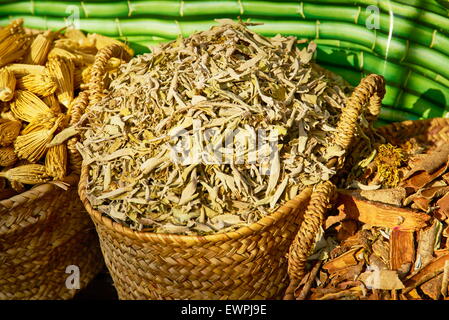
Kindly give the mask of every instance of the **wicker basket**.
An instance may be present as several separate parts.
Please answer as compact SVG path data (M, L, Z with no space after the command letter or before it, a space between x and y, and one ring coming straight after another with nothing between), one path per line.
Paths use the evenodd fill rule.
M97 229L103 254L108 268L111 274L120 299L278 299L283 297L290 280L290 289L295 288L301 277L307 257L314 243L316 234L334 191L334 187L331 182L325 182L316 186L314 190L307 188L296 198L289 201L272 214L249 226L227 233L204 236L185 236L139 232L117 223L92 208L86 194L89 166L82 166L79 188L80 196ZM364 79L363 83L354 91L340 119L335 140L342 148L347 149L355 132L355 124L363 107L367 107L367 111L377 116L384 91L383 77L372 75ZM112 57L123 53L118 45L100 50L93 65L89 96L89 104L95 104L101 99L104 89L101 81L106 62Z
M80 275L80 288L85 287L90 280L102 269L103 261L98 244L98 240L91 222L88 218L76 192L76 186L79 176L71 175L64 181L70 184L70 189L66 191L51 183L43 184L16 196L0 201L0 299L71 299L75 294L77 289L67 289L66 280L71 274L65 271L68 266L74 265L79 267Z
M390 125L378 128L377 132L385 138L389 143L397 143L413 137L417 137L426 141L432 142L443 141L449 141L449 119L443 118L435 118L431 119L399 122L390 124Z
M84 207L77 194L80 168L79 163L79 155L75 148L73 138L68 144L70 159L69 163L71 174L63 180L69 187L65 190L52 183L42 184L11 198L0 201L0 299L71 299L76 294L77 290L85 287L104 267L104 260L102 256L97 235L94 226L85 211ZM79 289L69 289L66 284L67 279L73 273L67 267L72 265L77 266L79 270ZM86 92L81 92L75 101L75 108L86 105L88 101ZM76 113L72 113L70 123L74 124L78 121L81 115Z

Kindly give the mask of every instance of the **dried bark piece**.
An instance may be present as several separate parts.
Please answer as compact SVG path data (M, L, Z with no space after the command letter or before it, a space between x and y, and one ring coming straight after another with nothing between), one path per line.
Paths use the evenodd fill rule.
M438 210L437 210L440 217L443 218L443 217L445 218L441 220L446 220L449 216L449 193L448 193L445 195L436 202L437 207L438 205Z
M397 271L400 276L408 273L412 268L415 257L414 232L406 231L401 231L397 229L393 229L390 235L390 268Z
M447 184L449 185L449 173L447 173L443 175L442 174L442 178L446 183Z
M449 251L446 250L444 255L434 259L428 264L421 269L416 273L407 278L407 280L403 283L406 285L407 289L404 290L405 293L414 288L440 274L444 271L444 268L446 261L449 261Z
M408 230L413 231L418 230L426 226L431 217L430 216L419 212L404 208L400 208L387 205L381 203L358 199L350 196L340 194L338 200L339 205L337 210L342 210L345 214L347 218L355 219L366 224L373 226L389 228L398 228L405 231Z
M329 215L326 219L324 226L324 230L326 230L328 229L335 224L340 222L346 219L346 214L342 211L338 211L338 215Z
M329 261L323 265L323 269L327 270L330 274L331 274L341 269L343 269L347 267L357 265L358 261L356 257L357 254L360 250L360 248L355 248L351 250L350 250L339 256Z
M340 223L340 225L336 227L337 235L337 239L338 241L342 241L352 236L357 232L358 228L357 222L353 220L345 220Z
M429 213L430 209L431 209L430 204L431 200L421 197L417 197L413 199L413 202L411 206L412 209L422 210L424 212Z
M441 234L441 224L439 221L435 220L432 225L428 228L423 229L419 231L417 252L416 257L417 264L415 266L415 270L419 269L428 264L434 257L435 244L439 240L437 239Z
M373 190L339 190L341 193L363 199L397 206L401 206L402 202L405 198L407 194L405 188L397 187L398 188L393 188Z
M397 271L391 270L376 270L372 271L368 271L360 275L359 280L363 282L367 288L371 289L388 290L396 290L403 289L404 285L399 278Z
M426 186L444 173L448 169L449 163L449 162L447 162L438 169L432 173L428 173L427 171L421 171L415 174L401 183L401 186L407 188L411 188L416 191Z
M426 282L419 287L423 292L425 294L434 300L438 300L440 298L442 285L443 274L441 274Z
M447 165L449 154L449 148L446 146L441 146L436 150L430 153L417 155L413 158L409 160L408 165L412 168L406 174L402 180L406 180L414 174L420 171L423 171L431 174L444 165L447 167Z
M331 279L331 284L338 287L343 281L353 281L358 278L362 271L365 266L365 264L362 260L355 265L349 266L342 269L337 270L330 275Z
M371 248L373 252L386 266L390 266L390 244L387 240L382 237L378 239L372 244ZM388 269L390 268L385 268Z

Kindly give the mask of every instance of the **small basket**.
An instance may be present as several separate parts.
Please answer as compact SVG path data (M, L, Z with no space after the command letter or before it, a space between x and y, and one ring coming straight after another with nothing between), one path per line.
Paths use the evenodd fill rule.
M79 181L79 170L71 158L71 174L63 180L68 186L68 190L63 189L51 182L37 186L16 196L0 201L0 300L16 300L20 299L41 300L71 299L76 294L77 290L85 287L104 267L104 261L102 257L97 235L94 226L85 211L84 207L77 194L77 185ZM87 96L84 92L77 99L77 104L87 104ZM77 159L72 142L69 147L71 157ZM71 118L71 124L79 118L79 114ZM68 268L70 265L78 268Z
M79 187L80 198L96 226L106 264L111 274L120 299L278 299L283 297L290 281L290 290L299 283L307 257L313 245L318 228L329 205L335 188L331 182L324 182L313 188L305 188L300 195L284 204L275 212L255 223L232 232L203 236L189 236L151 233L135 231L114 221L108 217L93 209L86 195L89 167L83 165ZM335 139L336 143L346 151L356 130L356 123L363 107L368 107L367 111L377 116L384 93L384 82L382 76L370 75L356 88L341 117ZM92 71L89 96L89 106L101 100L104 89L101 81L105 64L111 57L123 54L120 46L112 46L98 51ZM332 159L334 164L340 159Z

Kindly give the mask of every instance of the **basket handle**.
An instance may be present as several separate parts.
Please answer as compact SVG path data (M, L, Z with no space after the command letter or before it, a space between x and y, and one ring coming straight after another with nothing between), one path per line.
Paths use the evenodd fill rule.
M90 82L87 89L79 93L78 97L74 100L70 110L70 126L75 126L80 121L83 114L85 113L89 106L99 102L103 96L104 84L103 80L107 64L110 59L114 57L118 57L128 62L131 58L131 56L120 44L113 44L99 50L96 55L92 66ZM70 167L73 172L79 175L81 172L82 160L81 156L76 148L76 145L79 140L79 136L75 136L70 138L67 144L70 158Z
M313 249L316 239L315 239L320 227L324 221L325 213L330 207L332 202L331 200L335 193L335 187L330 180L317 185L311 197L310 202L304 215L303 220L289 250L288 271L290 282L285 294L284 299L295 299L295 290L305 274L305 268L306 262ZM385 94L385 80L381 75L371 74L361 80L360 84L355 88L350 98L346 100L346 105L339 120L334 138L334 143L346 152L351 144L355 132L358 119L364 108L366 108L370 115L371 121L374 121L380 113L381 102ZM338 159L335 157L328 162L328 166L333 166Z
M316 239L317 232L324 221L325 213L330 207L332 202L331 199L334 197L336 188L331 181L325 181L316 186L312 194L301 224L299 229L289 249L288 264L288 272L290 283L286 291L284 298L286 300L292 300L295 296L295 290L305 274L305 264L313 249Z
M350 145L356 129L356 125L363 108L367 108L374 121L380 113L381 102L385 94L385 81L383 76L371 74L361 80L360 84L355 88L351 96L346 102L346 106L343 110L337 125L337 129L334 138L336 144L346 151Z
M116 57L120 58L123 60L128 61L131 59L131 55L126 51L124 47L118 44L112 44L101 49L97 52L93 66L92 66L90 82L88 86L89 90L89 106L93 105L99 102L103 96L104 84L103 78L106 70L106 66L108 62L111 58Z

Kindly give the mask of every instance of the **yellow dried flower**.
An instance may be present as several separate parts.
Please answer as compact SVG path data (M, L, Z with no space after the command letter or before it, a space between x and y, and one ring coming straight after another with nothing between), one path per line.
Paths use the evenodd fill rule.
M390 144L383 144L378 147L378 152L374 160L377 168L377 175L379 179L383 186L388 187L395 187L399 184L400 180L400 176L399 169L405 158L403 150Z
M12 35L17 34L22 34L24 33L23 24L23 20L24 19L20 18L13 21L8 25L0 29L0 42L2 42L7 38Z
M22 130L21 135L24 135L30 133L34 131L37 131L45 129L50 129L54 127L56 125L58 129L61 128L61 124L65 116L62 114L55 114L52 112L48 114L41 114L38 116Z
M48 128L46 124L41 122L36 124L32 123L30 128L27 127L25 131L26 133L21 135L17 137L14 143L14 147L16 153L20 159L25 159L31 162L31 163L35 163L41 159L45 154L48 148L47 145L53 138L55 131L60 128L61 122L65 121L65 116L62 114L55 118L57 119L53 123L53 127Z
M26 35L20 34L13 34L4 40L0 42L0 67L2 67L21 58L27 51L30 45L30 37Z
M62 112L60 104L54 94L52 94L47 96L42 98L42 99L46 104L46 105L50 107L50 108L53 113L57 114Z
M47 174L58 180L62 180L66 174L67 166L67 148L65 144L61 144L59 145L53 146L48 149L45 160L45 166L47 170Z
M24 121L29 122L33 122L33 120L41 114L50 114L51 112L50 108L37 96L32 92L20 90L16 90L15 97L13 101L10 106L11 110L15 117Z
M0 166L6 167L11 166L15 163L18 159L14 151L14 148L12 147L4 147L0 148Z
M12 144L19 134L22 125L20 121L11 120L5 119L0 119L0 146L7 146L11 144Z
M42 73L36 74L30 74L25 76L21 78L17 81L17 85L19 89L27 90L40 96L45 97L51 95L55 92L57 88L57 84L55 80L46 72Z
M13 73L9 70L5 68L4 68L0 70L0 100L6 102L6 101L10 101L13 97L16 84L16 79Z
M47 56L51 48L56 33L49 30L45 32L37 35L31 44L30 49L24 59L24 63L27 64L44 65L47 59Z
M28 164L20 166L1 172L0 173L0 177L4 177L10 181L14 181L25 184L36 184L48 181L49 179L45 166L38 164Z
M26 159L32 163L36 163L38 161L44 156L47 149L46 145L52 140L54 131L46 129L32 131L27 134L18 136L14 144L14 146L16 153L20 159Z
M59 101L66 107L68 107L74 98L74 66L73 62L67 59L57 58L53 58L48 60L47 67L51 76L55 79L58 86L56 90L56 95Z

